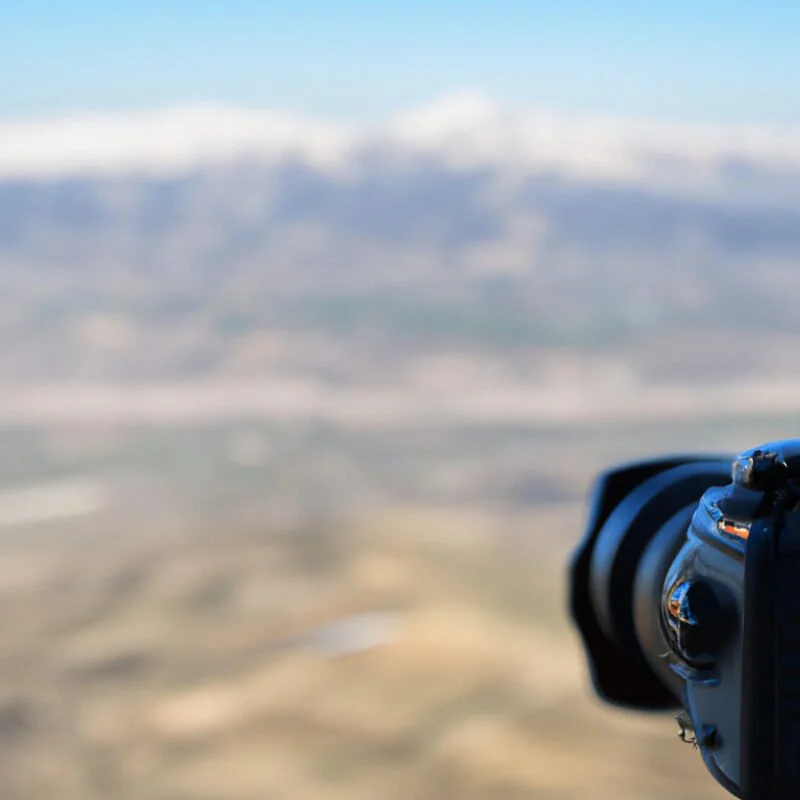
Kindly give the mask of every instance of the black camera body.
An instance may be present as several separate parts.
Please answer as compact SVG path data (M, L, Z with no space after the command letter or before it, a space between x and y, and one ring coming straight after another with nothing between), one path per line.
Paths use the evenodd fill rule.
M683 735L696 744L711 774L731 793L746 800L800 797L800 439L764 444L733 459L719 456L686 456L639 463L613 469L600 477L594 491L587 532L572 561L570 602L573 618L583 638L595 689L607 702L643 710L678 709Z

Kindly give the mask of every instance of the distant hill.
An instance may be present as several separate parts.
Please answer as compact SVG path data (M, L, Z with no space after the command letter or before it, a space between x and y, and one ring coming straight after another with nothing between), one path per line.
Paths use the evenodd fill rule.
M375 126L334 125L281 113L207 107L0 124L0 320L11 335L0 349L0 376L113 373L121 351L128 374L201 374L231 359L230 343L258 330L294 337L325 335L392 344L420 339L454 346L564 345L589 347L651 330L708 329L739 336L800 332L796 303L800 282L800 136L793 130L729 130L506 111L477 95L463 93Z

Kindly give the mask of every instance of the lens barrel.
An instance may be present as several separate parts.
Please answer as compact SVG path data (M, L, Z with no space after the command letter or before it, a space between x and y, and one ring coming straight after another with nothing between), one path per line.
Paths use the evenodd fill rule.
M605 473L595 484L586 535L574 555L571 570L570 610L584 642L595 690L607 701L618 705L651 710L678 707L681 682L658 657L667 645L661 619L662 591L669 566L681 546L693 512L705 490L713 486L723 486L731 482L731 458L727 456L688 456L630 464Z

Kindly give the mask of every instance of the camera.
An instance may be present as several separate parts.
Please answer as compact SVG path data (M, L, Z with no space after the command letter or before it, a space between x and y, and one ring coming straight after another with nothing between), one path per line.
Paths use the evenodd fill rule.
M749 450L736 457L693 455L658 459L617 467L599 476L592 495L586 533L574 555L570 570L570 611L584 644L594 688L605 701L630 708L652 711L674 709L682 738L694 743L712 775L730 793L745 800L786 800L800 798L800 440L783 440Z

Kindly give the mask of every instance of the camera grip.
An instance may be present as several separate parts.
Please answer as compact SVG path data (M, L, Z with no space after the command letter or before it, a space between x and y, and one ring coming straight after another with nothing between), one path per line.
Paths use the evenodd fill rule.
M785 526L780 515L753 526L746 549L742 649L743 653L741 775L741 795L744 800L796 800L800 795L800 550L792 533L793 519Z

